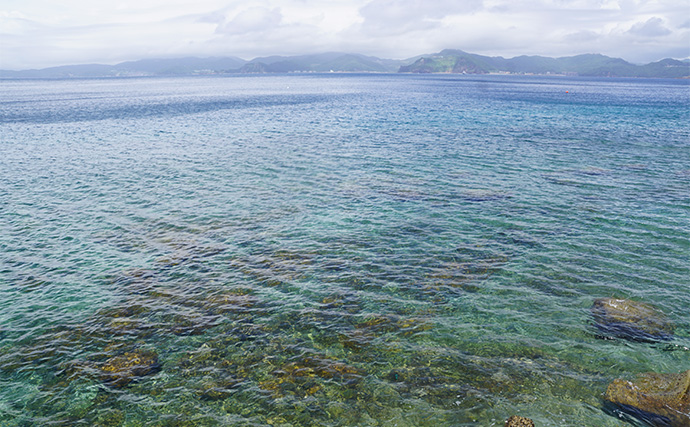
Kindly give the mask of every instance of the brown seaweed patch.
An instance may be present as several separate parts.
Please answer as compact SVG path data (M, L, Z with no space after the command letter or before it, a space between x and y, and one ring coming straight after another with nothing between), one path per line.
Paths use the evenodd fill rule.
M457 374L432 363L431 366L400 366L383 373L383 377L396 391L402 395L424 400L434 405L446 406L454 403L472 393L482 394L474 385L476 372L471 373L467 372L460 375L450 375ZM462 377L472 378L474 381L468 381Z
M399 320L398 316L392 315L370 314L363 317L356 325L356 329L363 329L373 333L382 333L397 331L397 323Z
M305 272L305 264L298 262L261 256L244 258L238 258L231 261L230 265L234 268L246 275L254 279L262 285L273 287L279 286L291 281L298 280L306 277Z
M100 411L96 417L94 425L100 427L109 427L122 426L125 421L126 417L124 412L120 410L111 408L107 408Z
M341 310L352 314L356 314L362 310L361 304L358 298L353 294L335 293L322 298L320 302L322 304L322 308L328 310Z
M196 261L223 253L226 248L215 246L208 246L185 242L174 242L169 244L173 249L172 253L160 257L155 260L156 264L164 268L175 267L189 262Z
M155 374L160 370L160 365L157 354L152 351L137 349L117 356L112 357L99 366L100 375L104 383L114 388L122 388L131 382L144 376Z
M145 304L141 300L137 300L120 305L99 310L83 327L95 335L104 335L129 336L137 338L144 338L153 334L154 326L146 320L145 316L152 312L151 308Z
M354 352L359 352L368 347L373 343L377 336L370 332L357 329L339 334L339 342L347 349Z
M33 338L30 343L16 346L2 348L0 352L0 370L7 371L30 371L46 369L54 369L62 363L77 349L87 352L96 351L112 339L111 331L105 330L99 325L65 325L49 329L42 334Z
M222 316L211 315L207 315L197 312L188 312L184 314L172 314L165 316L165 320L172 333L179 335L200 335L209 329L219 325L223 320Z
M356 368L340 361L321 356L308 356L283 365L278 369L273 371L270 379L260 382L259 386L263 389L271 392L278 396L290 393L305 396L313 395L325 386L323 380L330 380L346 386L353 386L361 380L363 374Z
M148 312L151 310L150 307L140 303L133 303L120 306L106 308L102 309L97 312L97 316L100 316L108 318L126 318L139 316Z
M387 333L391 333L395 332L407 336L430 330L434 326L427 320L420 317L406 317L394 315L369 314L365 316L355 325L356 331L360 331L357 335L352 332L342 334L345 339L341 339L342 342L352 349L356 349L359 347L356 343L361 342L366 345L371 340L362 340L368 336L375 336Z
M39 342L32 346L10 347L6 347L0 350L0 370L7 372L12 372L32 370L39 368L41 364L47 363L53 360L59 353L59 349L52 343Z
M397 324L399 331L403 336L408 336L413 335L427 331L433 329L433 324L428 320L423 318L415 317L405 318L398 321Z
M51 282L48 278L37 275L31 274L22 274L16 279L12 281L12 286L18 288L21 292L25 293L45 290L48 288Z
M229 376L221 376L223 377L211 378L205 377L196 388L195 393L201 398L207 400L217 400L229 398L233 393L235 388L239 386L242 382L242 380Z
M224 314L251 311L259 301L257 297L251 294L249 290L245 289L236 289L230 291L213 294L205 298L201 302L200 307L214 314Z
M535 423L531 419L520 416L514 415L507 419L505 423L505 427L535 427Z
M223 352L211 345L204 343L197 350L185 352L177 363L181 375L186 378L194 377L202 375L206 372L213 371L222 371L232 367L232 363L225 358Z

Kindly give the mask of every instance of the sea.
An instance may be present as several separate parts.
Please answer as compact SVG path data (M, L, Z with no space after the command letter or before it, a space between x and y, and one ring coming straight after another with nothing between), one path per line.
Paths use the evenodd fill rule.
M690 368L690 81L546 76L359 74L248 75L0 81L0 426L502 426L511 414L530 418L539 426L627 427L636 422L605 406L604 395L609 383L646 372L677 373ZM651 342L603 338L590 311L594 300L605 297L628 299L652 306L676 327L672 341Z

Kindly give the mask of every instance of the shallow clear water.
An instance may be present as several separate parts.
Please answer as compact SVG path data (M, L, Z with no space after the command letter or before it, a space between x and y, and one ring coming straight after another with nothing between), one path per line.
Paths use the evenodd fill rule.
M619 426L627 424L603 411L602 396L609 381L647 371L676 372L690 368L690 219L690 86L685 81L547 78L543 77L364 75L293 75L0 82L0 426L71 425L499 426L512 414L528 415L540 426ZM676 326L674 342L654 344L599 339L589 311L595 297L631 298L658 307ZM112 359L137 352L156 353L159 366L120 388L104 380L103 370Z

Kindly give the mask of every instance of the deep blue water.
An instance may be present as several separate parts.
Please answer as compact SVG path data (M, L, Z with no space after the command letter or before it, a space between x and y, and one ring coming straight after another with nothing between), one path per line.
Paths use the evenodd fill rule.
M603 410L602 395L611 381L644 372L677 372L690 369L690 88L688 81L494 76L335 75L305 75L69 80L0 81L0 426L58 425L419 426L500 426L514 413L533 418L538 426L627 426ZM589 309L598 297L627 298L653 305L675 324L675 340L656 344L600 339ZM107 380L106 367L130 354L154 355L158 363L118 388Z

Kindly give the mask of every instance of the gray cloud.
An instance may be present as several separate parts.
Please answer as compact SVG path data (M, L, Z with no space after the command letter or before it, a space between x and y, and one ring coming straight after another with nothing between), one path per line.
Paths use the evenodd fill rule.
M450 15L467 13L481 9L483 4L482 0L468 0L464 1L450 0L426 0L374 0L369 3L360 9L361 15L366 19L372 19L389 18L395 21L401 21L416 20L428 18L433 18L437 19Z
M223 23L226 18L226 13L223 11L214 11L209 13L203 14L195 17L196 22L204 23L219 24ZM187 17L181 17L182 20Z
M580 31L568 34L563 37L563 41L567 43L574 43L593 42L601 37L599 33L589 30Z
M646 37L656 37L665 36L671 34L671 30L670 30L664 26L664 21L658 17L654 17L644 22L640 22L633 25L628 32L628 33L639 36Z

